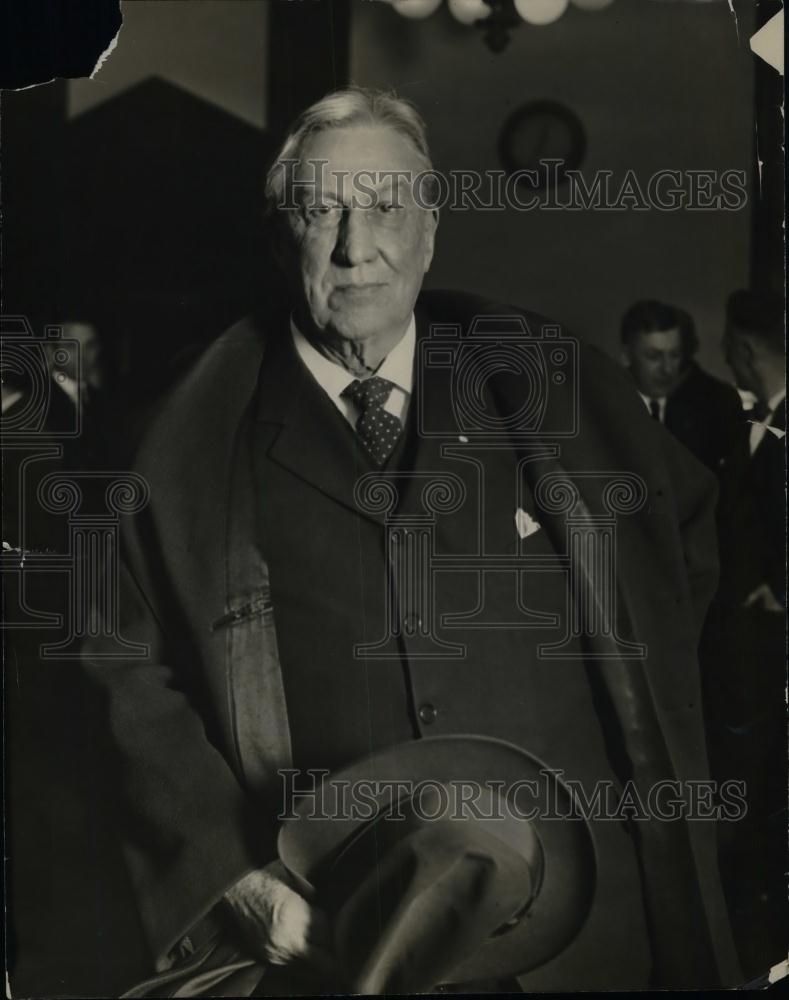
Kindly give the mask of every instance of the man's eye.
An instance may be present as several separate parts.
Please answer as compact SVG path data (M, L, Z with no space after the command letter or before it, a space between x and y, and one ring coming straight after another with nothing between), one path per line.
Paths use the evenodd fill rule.
M306 211L306 215L308 219L313 219L317 221L332 221L339 213L339 206L330 204L320 204L309 206Z
M396 202L379 202L378 209L385 214L389 214L402 209L402 205Z

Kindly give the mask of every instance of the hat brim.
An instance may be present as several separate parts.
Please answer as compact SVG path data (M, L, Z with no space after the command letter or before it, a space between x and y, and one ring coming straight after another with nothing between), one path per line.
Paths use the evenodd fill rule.
M544 964L562 952L580 931L592 907L596 886L596 865L594 845L588 824L581 818L565 818L572 813L572 795L548 765L514 744L477 735L451 735L409 741L358 761L326 777L316 791L294 807L293 817L283 822L278 841L280 860L306 888L366 821L358 816L337 815L336 804L355 783L365 783L366 788L391 788L395 782L439 782L445 785L477 785L488 790L494 782L504 791L530 783L530 808L528 822L541 843L543 859L542 880L534 900L518 922L489 939L453 971L453 981L458 982L523 974ZM508 838L512 836L513 823L509 824ZM381 809L392 803L387 797Z

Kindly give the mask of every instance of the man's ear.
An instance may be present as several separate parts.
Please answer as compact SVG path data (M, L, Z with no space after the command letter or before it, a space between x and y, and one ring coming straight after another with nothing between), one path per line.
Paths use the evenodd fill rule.
M424 222L425 230L424 269L425 274L429 270L433 257L435 246L435 237L439 219L439 213L437 207L426 212L426 217Z
M619 360L620 364L625 368L629 368L631 363L631 359L629 349L625 346L620 350Z

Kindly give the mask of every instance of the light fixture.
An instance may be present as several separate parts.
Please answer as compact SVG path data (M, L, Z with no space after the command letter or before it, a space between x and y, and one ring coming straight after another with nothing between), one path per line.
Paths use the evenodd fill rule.
M543 25L551 23L559 19L569 5L569 0L513 0L516 10L522 19L533 25Z
M448 0L448 5L450 12L454 18L463 24L469 25L485 19L491 15L491 6L484 0Z
M511 30L524 22L537 26L546 25L558 20L571 4L583 11L599 11L610 5L614 0L447 0L448 9L455 20L465 25L472 25L483 30L485 41L493 52L501 52L508 44ZM426 18L435 12L441 4L441 0L387 0L398 14L413 19Z
M429 16L437 10L441 3L441 0L391 0L392 5L397 12L405 17L415 19L421 19Z

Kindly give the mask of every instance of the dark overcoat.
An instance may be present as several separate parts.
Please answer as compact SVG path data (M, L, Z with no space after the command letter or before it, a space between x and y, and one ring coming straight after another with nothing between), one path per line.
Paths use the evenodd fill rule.
M126 640L146 646L146 656L103 660L101 639L87 643L85 667L102 694L120 786L123 837L142 922L157 968L166 968L175 945L241 875L274 857L279 772L292 758L267 566L255 526L261 500L256 494L254 456L261 446L274 450L288 428L263 427L255 422L256 392L267 337L287 330L286 315L261 321L247 319L229 330L207 350L154 416L134 466L150 485L150 505L124 524L118 632ZM621 469L642 477L648 498L639 511L621 520L617 565L622 632L649 651L638 675L667 753L667 769L681 780L705 779L708 773L696 654L700 626L716 583L714 478L646 414L626 374L596 349L579 344L577 379L552 388L546 426L556 426L580 400L578 434L561 442L561 464L571 475ZM717 870L713 823L688 823L692 858L689 879L699 887L701 921L713 942L720 979L730 985L737 977ZM458 293L425 292L417 304L418 326L456 322L465 332L473 316L511 314L513 309ZM479 706L487 733L495 733L496 702ZM682 899L674 903L679 927L688 916ZM545 321L523 312L530 326L539 329Z

